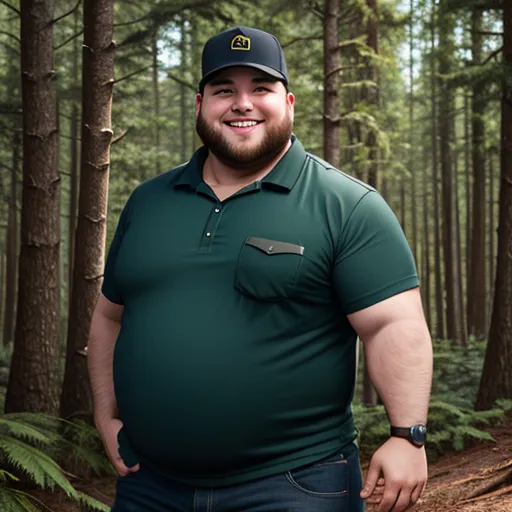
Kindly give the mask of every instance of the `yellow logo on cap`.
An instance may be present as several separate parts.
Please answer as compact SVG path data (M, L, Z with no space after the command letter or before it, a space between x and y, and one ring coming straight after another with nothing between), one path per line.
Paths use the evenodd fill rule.
M231 50L243 50L247 51L250 50L251 42L250 38L241 35L237 35L232 39L231 44Z

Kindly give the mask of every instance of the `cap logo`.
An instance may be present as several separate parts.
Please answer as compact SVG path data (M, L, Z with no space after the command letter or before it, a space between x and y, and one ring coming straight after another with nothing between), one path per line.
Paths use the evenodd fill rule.
M251 42L250 38L246 37L242 35L237 35L232 39L231 44L231 50L243 50L247 51L250 50Z

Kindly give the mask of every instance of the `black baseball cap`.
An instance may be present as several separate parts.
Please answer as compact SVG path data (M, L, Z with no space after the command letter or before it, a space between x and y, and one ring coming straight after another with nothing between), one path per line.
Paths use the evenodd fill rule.
M272 76L288 85L288 76L284 53L276 37L262 30L241 26L237 26L216 35L209 39L205 45L202 55L202 77L199 86L201 92L205 84L213 78L218 72L229 67L242 66L256 68Z

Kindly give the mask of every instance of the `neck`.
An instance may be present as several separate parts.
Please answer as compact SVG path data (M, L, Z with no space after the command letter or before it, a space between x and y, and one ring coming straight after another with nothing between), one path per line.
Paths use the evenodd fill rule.
M253 164L245 164L237 166L230 162L225 162L210 151L203 167L203 179L208 185L216 187L234 187L245 186L256 181L263 179L273 168L288 150L291 145L291 139L275 157L265 163L257 162Z

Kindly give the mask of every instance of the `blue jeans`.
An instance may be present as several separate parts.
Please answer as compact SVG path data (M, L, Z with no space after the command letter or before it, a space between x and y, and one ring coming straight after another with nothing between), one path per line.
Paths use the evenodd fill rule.
M171 480L149 471L143 467L137 472L118 479L115 502L111 512L364 512L364 505L359 496L362 485L362 479L357 451L346 458L341 455L336 455L315 463L280 474L237 485L214 488L197 488Z

